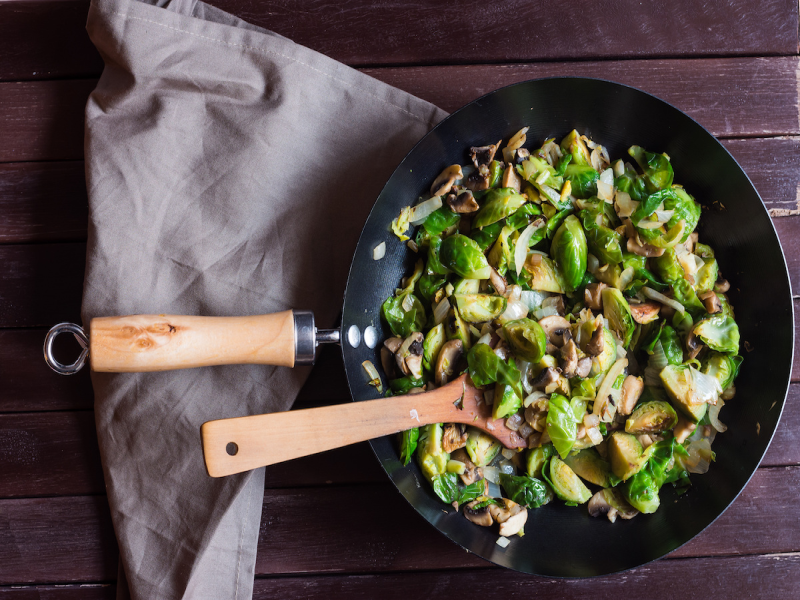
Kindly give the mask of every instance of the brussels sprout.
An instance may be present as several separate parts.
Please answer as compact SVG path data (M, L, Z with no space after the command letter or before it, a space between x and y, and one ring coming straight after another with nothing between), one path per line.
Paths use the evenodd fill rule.
M401 461L405 467L410 461L417 447L419 435L419 428L413 428L402 432L401 443Z
M497 383L495 389L492 418L497 419L506 417L517 412L522 405L522 398L516 393L511 385Z
M555 259L556 265L563 278L565 292L572 292L579 286L586 270L588 250L586 237L579 220L573 215L569 215L558 229L551 244L551 254Z
M490 173L489 178L490 183L489 186L491 188L497 188L500 184L502 177L504 169L502 163L496 160L494 160L490 163L489 168Z
M684 278L684 271L678 260L675 252L673 248L665 249L664 255L657 257L651 258L651 263L656 274L665 282L669 284L675 281L678 281Z
M552 500L553 494L551 490L540 480L533 477L517 476L501 473L499 480L509 499L523 507L531 509L540 507L546 504Z
M461 317L456 307L453 307L449 312L445 322L446 326L446 333L448 340L457 339L461 340L465 351L471 347L471 338L469 329L467 324Z
M476 386L484 386L494 383L502 383L512 386L515 392L520 398L525 397L521 385L521 375L511 358L506 362L499 358L487 344L480 343L474 346L467 356L469 374L472 381Z
M526 203L512 214L507 217L505 221L505 224L517 230L524 228L530 223L531 217L541 215L542 213L541 209L535 204L531 203Z
M626 421L625 426L626 433L639 434L659 433L673 428L677 423L678 417L674 410L667 402L659 401L649 401L651 402L640 403Z
M564 458L564 462L579 476L590 483L606 488L611 486L616 482L616 478L612 475L610 465L606 460L602 459L595 449L588 448L575 454L572 454Z
M706 313L705 307L698 297L694 289L688 281L684 279L680 279L672 282L672 289L675 300L681 303L689 313L696 317Z
M513 350L515 355L528 362L539 362L544 355L546 350L547 338L543 329L536 321L526 318L507 322L503 327L506 340Z
M704 264L698 271L696 275L696 280L695 289L697 293L700 293L712 290L717 280L719 271L717 261L713 258L708 259L704 259Z
M555 264L550 258L541 255L541 260L535 262L529 259L525 262L524 269L532 276L528 284L532 291L544 291L556 293L564 293L564 286L562 277Z
M554 456L550 459L549 468L549 476L548 480L556 496L569 504L581 504L586 502L590 499L592 494L570 467L556 456Z
M695 244L694 253L701 258L705 259L716 258L713 249L709 246L698 242Z
M437 356L441 348L447 340L444 324L440 323L431 329L427 334L423 343L423 368L429 371L433 371Z
M658 207L669 199L676 195L671 189L659 191L648 196L641 202L631 216L631 220L634 225L639 225L640 222L651 217Z
M491 269L480 247L475 241L461 234L454 234L443 241L440 250L440 260L444 266L462 277L477 279L489 279Z
M419 437L417 451L417 458L421 469L426 478L431 482L436 477L445 473L447 461L449 460L449 453L444 452L442 448L442 440L443 432L442 423L426 425L422 427Z
M550 396L549 407L546 422L547 431L557 452L563 458L567 456L575 442L577 435L577 423L570 404L566 397L555 393Z
M673 327L679 335L685 338L690 332L694 324L692 316L687 312L681 313L676 311L672 319L672 325Z
M617 356L617 350L615 341L613 335L609 329L604 328L603 333L603 349L600 354L592 358L592 366L590 374L593 377L606 372L613 364L616 360Z
M486 294L475 294L465 295L453 294L461 317L468 323L476 323L490 321L496 318L506 310L507 305L507 301L504 297Z
M484 495L485 491L485 482L481 480L476 481L469 485L462 487L458 486L458 476L454 473L448 472L433 478L432 485L434 491L441 500L448 504L456 503L463 504L473 501L478 497Z
M673 169L668 158L662 154L651 153L638 146L632 146L628 151L629 155L633 157L643 171L644 179L648 190L651 194L670 187L674 176Z
M719 352L730 353L734 354L738 353L740 336L738 327L736 323L732 318L718 314L703 319L694 325L693 332L698 337L710 348Z
M740 366L743 359L741 356L724 354L712 351L707 354L702 365L701 372L714 377L719 381L721 389L724 390L730 386L737 375Z
M527 472L530 477L540 477L542 472L542 468L550 457L552 457L555 453L555 449L551 443L548 443L541 446L531 449L528 454L526 468L527 466Z
M597 187L596 183L599 178L599 174L595 169L588 165L581 165L574 164L566 166L564 173L565 179L571 182L572 190L572 195L581 199L586 199L597 194Z
M422 224L423 229L431 236L441 236L444 232L457 225L460 221L461 215L452 211L448 206L445 205L440 208L429 215Z
M432 236L429 240L427 258L427 266L429 271L434 274L441 275L447 275L451 271L443 265L440 260L440 254L442 242L441 237L437 236Z
M519 234L514 228L506 225L502 229L500 234L489 252L487 259L489 264L497 270L502 276L512 266L513 260L512 246L515 245L515 241Z
M683 350L681 341L676 331L672 327L665 325L659 340L666 356L669 364L674 365L678 365L683 363Z
M635 328L635 323L631 314L630 307L622 294L618 289L612 288L605 288L602 292L604 314L608 321L611 329L615 331L626 349L629 345Z
M623 252L622 269L633 268L634 272L634 281L625 291L633 289L632 296L644 286L648 286L659 291L663 291L668 289L668 285L658 280L654 275L647 267L647 258L631 253Z
M633 475L641 468L643 451L641 443L631 434L615 431L608 439L607 443L608 449L608 456L613 474L621 480L625 481Z
M679 243L684 243L697 226L701 213L701 206L684 189L678 186L674 186L670 189L673 193L664 201L664 206L665 210L673 210L674 213L667 225L668 228L675 227L682 219L685 224L684 234Z
M407 394L412 388L422 387L426 384L424 379L416 379L410 376L407 376L389 380L389 386L393 394L398 395Z
M545 235L548 239L552 239L556 232L563 223L565 219L573 213L573 209L571 207L556 211L551 205L545 205L542 210L548 218L545 228ZM553 210L552 214L548 215L548 209Z
M643 201L648 195L647 188L644 179L637 174L630 166L626 164L624 173L615 178L614 186L620 191L628 193L633 200L639 202Z
M591 165L590 154L585 144L580 138L580 134L575 130L573 130L561 141L560 146L564 153L569 153L572 157L572 163L575 165Z
M614 230L604 226L596 226L586 230L586 237L589 251L604 263L611 264L618 263L623 260L622 245L621 246L622 236Z
M485 251L494 244L499 236L505 223L501 221L487 226L481 229L472 229L468 236L476 242L482 251Z
M476 279L459 278L453 282L453 295L461 295L478 294L480 290L480 280Z
M481 467L488 465L493 460L500 450L501 446L494 438L477 429L470 427L466 446L466 450L471 460L476 466Z
M389 298L382 304L382 314L394 335L405 338L415 331L421 331L426 323L427 319L424 307L418 298L409 292L405 292L398 296ZM411 297L411 309L407 311L402 306L404 300L406 296Z
M446 283L446 277L429 273L425 273L417 282L416 289L417 295L426 302L430 303L437 291L443 287Z
M563 178L558 175L555 169L544 160L535 156L531 156L521 164L517 169L521 176L530 183L541 193L540 183L536 181L543 173L548 173L543 183L552 188L559 190L563 184ZM549 197L545 195L544 197L551 201Z
M697 423L705 416L708 404L704 402L697 404L693 402L695 395L693 379L689 365L669 365L661 371L659 375L667 394L674 406L693 422Z
M669 467L673 460L675 443L673 438L657 442L647 448L647 461L643 466L622 489L630 505L643 513L648 514L655 512L660 503L658 492L662 485L670 478Z
M500 188L491 190L487 195L482 207L478 212L473 221L472 226L473 229L478 229L502 220L516 211L526 202L526 198L511 188Z

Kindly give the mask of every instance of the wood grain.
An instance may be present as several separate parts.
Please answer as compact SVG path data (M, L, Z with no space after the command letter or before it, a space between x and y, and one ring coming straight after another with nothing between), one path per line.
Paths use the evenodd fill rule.
M533 78L559 76L582 76L608 79L637 87L664 99L694 118L715 135L725 137L800 135L796 77L798 57L770 57L772 58L681 59L575 62L504 65L483 65L363 69L365 73L429 101L448 111L453 111L470 101L499 87ZM80 160L83 156L83 115L85 103L96 82L92 79L0 83L0 155L0 162L59 160Z
M245 0L212 0L213 5L345 63L355 65L449 64L570 60L592 56L600 58L687 56L784 55L797 53L798 6L791 0L760 3L731 0L723 10L713 3L699 3L683 0L655 5L634 0L619 0L613 3L586 3L577 11L573 5L555 2L539 3L511 0L500 5L471 0L455 4L442 0L408 4L380 1L352 0L344 4L332 0L252 2ZM0 3L0 70L0 80L98 75L102 63L83 29L89 4L86 0L13 1Z
M51 585L29 586L16 586L0 587L0 598L11 600L114 600L116 596L116 584L95 584Z

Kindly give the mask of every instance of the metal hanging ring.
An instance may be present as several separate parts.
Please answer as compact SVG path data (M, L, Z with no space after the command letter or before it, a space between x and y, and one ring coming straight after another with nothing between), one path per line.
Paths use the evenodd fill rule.
M51 328L47 334L44 343L44 357L47 364L54 371L62 375L71 375L77 373L85 364L89 354L88 339L87 335L81 327L72 323L60 323ZM69 365L64 365L57 361L53 353L53 345L56 337L62 333L72 333L82 348L81 354L75 362Z

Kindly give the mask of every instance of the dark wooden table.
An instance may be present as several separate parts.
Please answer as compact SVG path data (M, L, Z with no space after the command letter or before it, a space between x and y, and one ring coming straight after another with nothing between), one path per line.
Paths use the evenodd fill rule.
M455 6L445 0L409 4L362 0L217 0L216 5L451 110L488 91L523 79L559 75L597 76L636 86L675 104L717 135L744 167L769 207L785 249L795 287L800 276L800 144L798 6L796 0L755 1L587 2L475 1ZM84 265L87 207L83 170L83 105L103 66L84 31L88 0L0 0L0 598L115 598L117 550L109 515L94 428L92 389L86 372L69 379L52 374L42 362L41 347L46 327L63 320L78 321ZM502 570L454 546L419 517L393 488L365 443L268 469L256 569L256 598L593 598L630 596L654 598L800 598L800 386L793 382L780 428L760 469L732 507L705 532L667 558L623 574L584 581L549 580ZM349 400L338 352L325 351L297 403L298 408Z

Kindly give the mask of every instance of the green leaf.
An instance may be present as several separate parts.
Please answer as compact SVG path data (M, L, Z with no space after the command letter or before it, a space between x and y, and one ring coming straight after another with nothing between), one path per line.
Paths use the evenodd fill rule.
M401 451L401 460L404 466L408 464L412 457L416 449L419 436L419 428L413 428L402 432Z
M546 429L558 454L563 458L567 456L575 443L577 435L577 423L571 406L567 398L559 394L555 393L551 395L549 402L549 408L546 421Z
M552 498L552 493L542 481L534 477L522 476L516 476L503 473L500 476L500 483L510 500L526 508L537 508L549 502Z

